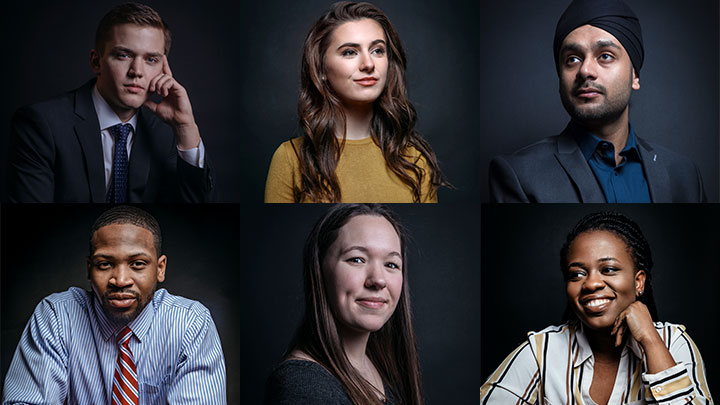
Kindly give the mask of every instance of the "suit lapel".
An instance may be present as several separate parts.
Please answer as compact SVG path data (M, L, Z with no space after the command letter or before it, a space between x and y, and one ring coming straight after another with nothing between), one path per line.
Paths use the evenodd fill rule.
M558 150L555 154L557 159L568 175L574 184L579 195L578 196L579 201L584 203L595 202L606 202L605 197L590 167L573 137L567 127L558 137Z
M151 119L147 118L148 114L144 114L142 108L138 112L137 129L132 146L128 170L128 202L142 202L148 180L150 170L151 138L153 123Z
M652 146L640 138L636 136L636 138L642 160L642 164L647 181L652 203L665 202L672 202L672 194L670 188L670 181L668 172L662 160L662 156L659 156Z
M99 123L92 100L91 95L92 87L96 81L92 80L75 92L75 113L78 118L74 126L74 130L82 149L85 165L86 175L89 182L89 186L92 202L97 203L101 203L105 202L106 185L104 171L103 154Z

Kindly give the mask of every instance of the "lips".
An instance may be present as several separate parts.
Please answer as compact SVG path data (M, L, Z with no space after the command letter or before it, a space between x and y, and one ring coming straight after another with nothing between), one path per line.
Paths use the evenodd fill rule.
M602 314L610 305L615 298L612 297L597 296L599 297L588 297L580 300L580 303L586 313L591 314Z
M127 84L123 86L131 93L136 94L142 93L144 90L145 89L141 86L136 84Z
M131 293L114 293L107 296L107 301L111 307L119 309L124 309L129 307L133 305L137 300L136 295Z
M369 87L375 85L377 82L379 80L373 77L365 77L360 79L354 80L354 81L360 85L363 86Z
M585 87L587 88L582 88L578 89L575 93L575 96L582 98L593 98L601 95L602 93L603 92L598 89L593 88L589 88Z
M386 299L379 297L365 297L355 300L360 305L372 309L379 309L383 307L387 303Z

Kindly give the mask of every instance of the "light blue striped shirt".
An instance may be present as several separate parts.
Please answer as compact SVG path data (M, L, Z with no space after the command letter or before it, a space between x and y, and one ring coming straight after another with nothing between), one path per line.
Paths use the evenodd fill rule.
M27 403L32 404L111 404L113 375L119 349L114 336L125 326L114 323L106 317L93 292L73 287L67 291L50 295L37 306L24 330L7 374L3 396L3 404ZM208 309L198 302L170 294L164 289L159 289L137 318L128 324L133 333L129 343L137 368L140 404L226 404L226 375L224 358L217 330Z

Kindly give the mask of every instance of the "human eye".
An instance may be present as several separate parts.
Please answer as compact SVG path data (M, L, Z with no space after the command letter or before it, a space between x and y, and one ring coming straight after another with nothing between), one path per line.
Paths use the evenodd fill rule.
M113 267L112 266L110 262L106 261L98 261L94 263L94 267L100 270L108 270Z
M602 269L602 272L606 274L612 274L617 272L621 269L609 266Z
M354 56L357 55L357 51L355 49L351 48L346 48L341 52L341 56L346 57Z
M386 52L385 48L381 47L377 47L370 52L373 54L379 56L384 56Z
M400 264L395 262L388 262L384 265L387 267L391 269L398 270L402 269L401 268Z
M160 62L160 58L156 56L152 56L147 58L147 62L150 64L156 64Z
M124 51L119 50L115 50L113 54L116 59L125 60L123 59L128 59L130 56L130 54Z
M580 279L586 275L585 271L580 269L570 269L568 272L568 279L571 281L576 281Z
M148 264L146 261L142 260L135 260L131 262L130 263L130 267L135 270L140 270L144 269L147 265Z
M567 66L568 65L571 65L576 64L581 62L581 60L579 57L572 55L571 55L567 57L565 62Z
M608 53L604 53L600 55L599 59L603 62L609 62L614 60L615 58L612 54Z
M365 263L365 259L361 257L352 257L348 259L347 258L346 262L354 264L361 264Z

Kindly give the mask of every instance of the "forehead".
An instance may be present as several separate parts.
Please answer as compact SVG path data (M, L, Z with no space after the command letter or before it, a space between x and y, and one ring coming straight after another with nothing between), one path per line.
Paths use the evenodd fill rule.
M611 43L619 47L623 53L626 53L625 49L618 39L607 31L588 24L579 27L569 33L564 39L561 46L561 52L566 47L570 45L591 49L596 44L604 42Z
M629 247L622 238L612 232L600 230L596 230L582 233L575 238L572 243L569 250L569 256L611 257L619 258L625 258L630 256Z
M100 228L92 235L92 243L96 252L103 250L133 250L155 254L154 253L153 233L147 229L130 224L110 224Z
M340 25L333 31L331 43L333 44L352 43L364 44L369 43L378 39L385 40L385 34L379 23L371 19L361 19L363 20L345 22Z
M367 248L400 252L401 249L399 236L390 222L382 216L364 215L360 215L350 219L339 231L336 243L340 248L355 245L362 246Z
M127 48L139 53L164 53L165 40L163 30L155 27L128 23L116 25L112 27L106 45L107 50L115 46Z

